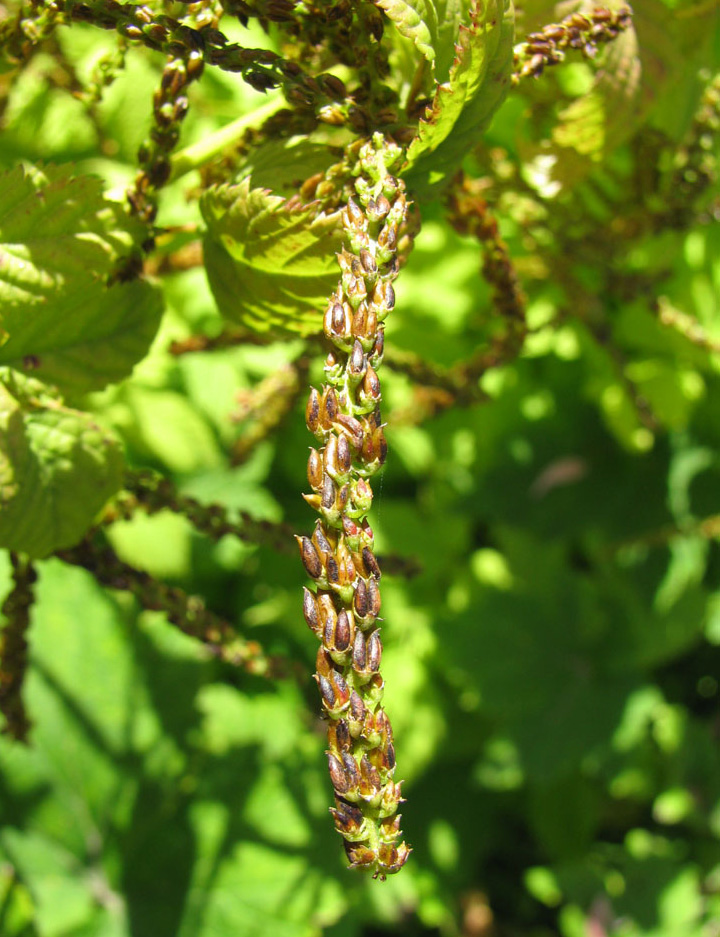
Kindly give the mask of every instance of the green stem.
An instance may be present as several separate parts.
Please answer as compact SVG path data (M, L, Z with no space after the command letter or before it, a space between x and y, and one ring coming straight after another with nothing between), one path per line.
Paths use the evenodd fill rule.
M240 138L245 131L259 125L286 105L284 98L276 96L263 105L195 143L175 153L171 158L171 180L175 180L204 165Z

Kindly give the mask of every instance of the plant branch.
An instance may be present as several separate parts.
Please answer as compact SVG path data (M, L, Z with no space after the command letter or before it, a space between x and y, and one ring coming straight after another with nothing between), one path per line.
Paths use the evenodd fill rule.
M238 634L230 623L208 610L200 597L189 595L179 588L164 583L122 561L107 543L92 532L73 548L56 551L55 555L64 562L84 568L99 582L107 588L130 592L145 610L163 612L169 622L185 634L201 641L211 654L221 660L239 667L253 674L273 678L285 676L282 658L269 657L258 642L246 640Z
M28 660L27 632L30 624L30 611L34 601L34 586L37 576L33 565L29 560L21 558L17 553L10 552L13 575L13 587L2 606L1 610L6 620L0 635L0 711L6 720L2 732L21 742L26 742L31 723L25 709L22 692Z

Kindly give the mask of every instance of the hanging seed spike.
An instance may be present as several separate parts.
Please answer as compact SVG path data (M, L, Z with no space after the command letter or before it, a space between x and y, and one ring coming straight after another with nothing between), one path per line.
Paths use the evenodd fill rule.
M322 653L318 653L317 676L328 682L322 686L323 707L336 729L329 728L328 744L337 761L330 764L331 777L343 804L357 803L361 821L353 826L337 804L333 815L353 865L365 868L380 879L397 870L410 852L404 844L398 847L399 823L393 824L400 792L391 779L395 750L390 748L392 734L381 706L384 685L380 671L382 648L376 624L381 601L376 578L380 570L372 551L373 535L365 517L372 504L372 490L366 479L381 465L386 449L379 410L380 386L376 371L384 349L382 321L395 301L390 283L397 273L397 232L404 221L406 206L402 184L386 170L401 157L401 150L376 135L371 142L355 148L359 160L356 193L342 211L346 248L339 258L341 282L328 304L323 320L324 332L335 348L326 360L326 385L308 401L308 426L323 443L318 459L311 457L309 476L319 489L306 498L323 518L311 541L322 567L316 601ZM384 245L378 254L378 234L383 232ZM393 848L381 851L383 843Z

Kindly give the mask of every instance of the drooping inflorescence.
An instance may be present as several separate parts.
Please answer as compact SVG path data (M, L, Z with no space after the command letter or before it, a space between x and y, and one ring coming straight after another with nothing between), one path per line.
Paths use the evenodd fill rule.
M350 198L342 214L347 245L339 256L342 277L324 312L323 331L332 348L325 361L325 383L320 391L312 388L306 408L306 424L321 445L309 453L308 479L312 492L305 499L319 514L312 537L297 537L304 566L316 589L305 589L303 610L306 622L320 640L315 674L328 724L328 763L335 794L333 817L352 865L381 878L402 868L411 850L400 839L398 808L401 784L394 781L395 757L391 724L382 706L384 684L380 672L382 648L378 624L380 607L380 570L373 551L373 532L366 519L373 499L368 479L384 465L387 449L380 412L381 391L377 371L383 358L385 318L396 303L392 283L398 273L398 231L408 212L404 186L390 171L400 160L401 150L378 134L360 149L355 187L358 199Z

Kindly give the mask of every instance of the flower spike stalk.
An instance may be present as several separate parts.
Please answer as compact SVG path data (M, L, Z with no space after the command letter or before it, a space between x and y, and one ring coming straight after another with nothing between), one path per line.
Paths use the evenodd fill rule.
M342 214L346 245L338 256L342 276L324 314L323 331L332 348L325 362L325 383L320 391L311 389L305 419L319 446L310 450L307 474L312 493L304 497L319 514L312 537L297 537L302 561L316 588L304 590L303 612L307 624L320 640L315 675L328 725L328 765L336 802L331 811L352 868L363 869L382 879L403 867L411 850L400 838L398 806L401 801L401 783L394 782L395 756L391 724L382 706L384 683L380 673L382 649L378 624L380 568L373 552L373 533L367 519L373 497L368 479L384 465L387 449L380 412L381 390L377 372L383 358L385 318L396 303L392 283L398 273L397 235L408 211L403 183L390 173L401 158L401 150L378 134L360 148L355 187L357 198L350 198Z

